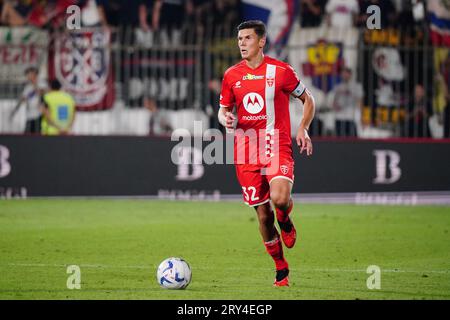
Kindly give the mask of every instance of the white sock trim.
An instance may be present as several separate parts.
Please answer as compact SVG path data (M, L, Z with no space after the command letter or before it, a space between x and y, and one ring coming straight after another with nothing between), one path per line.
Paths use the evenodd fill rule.
M273 245L279 242L280 240L278 236L277 238L263 243L267 244L265 245Z

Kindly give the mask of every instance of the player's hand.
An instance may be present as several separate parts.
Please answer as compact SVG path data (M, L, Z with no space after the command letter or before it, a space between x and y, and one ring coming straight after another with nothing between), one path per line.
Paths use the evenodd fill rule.
M233 113L231 112L226 112L225 115L225 127L229 129L233 129L234 127L234 123L236 119Z
M300 149L300 153L304 153L302 152L306 150L306 152L308 156L312 155L313 151L313 147L312 142L306 129L302 128L301 127L298 131L296 139L297 144Z

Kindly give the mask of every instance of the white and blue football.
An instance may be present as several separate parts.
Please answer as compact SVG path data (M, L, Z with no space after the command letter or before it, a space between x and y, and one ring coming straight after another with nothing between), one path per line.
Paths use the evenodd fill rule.
M191 280L191 269L189 265L186 261L181 258L174 257L170 257L161 262L157 270L157 280L159 284L162 288L169 289L182 289L186 288L189 284Z

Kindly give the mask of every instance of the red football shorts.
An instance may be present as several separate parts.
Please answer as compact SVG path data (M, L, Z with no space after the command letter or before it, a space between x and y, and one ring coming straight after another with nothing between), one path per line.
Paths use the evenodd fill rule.
M293 183L294 181L294 161L291 154L282 154L271 159L270 163L268 165L264 166L252 164L235 164L237 178L242 188L244 203L252 207L263 204L270 201L270 183L275 179L285 179Z

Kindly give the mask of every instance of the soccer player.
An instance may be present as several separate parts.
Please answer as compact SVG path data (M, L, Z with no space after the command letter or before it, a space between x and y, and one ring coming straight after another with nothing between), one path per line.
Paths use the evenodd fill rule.
M238 45L243 61L227 69L223 77L218 116L219 122L229 131L234 129L235 138L234 157L237 178L242 187L244 202L255 209L258 217L259 229L267 251L275 262L276 272L274 286L288 286L289 265L284 256L280 235L274 223L274 214L271 204L275 207L277 221L281 231L281 239L287 248L292 248L296 241L296 230L290 217L293 207L291 193L294 180L294 165L290 126L289 99L290 95L300 99L304 107L303 117L299 125L296 141L302 154L305 150L308 157L313 153L313 147L308 132L315 110L315 103L312 95L299 79L292 67L288 64L264 55L263 50L266 40L266 29L263 22L256 20L242 22L238 27ZM235 105L236 115L232 113Z

